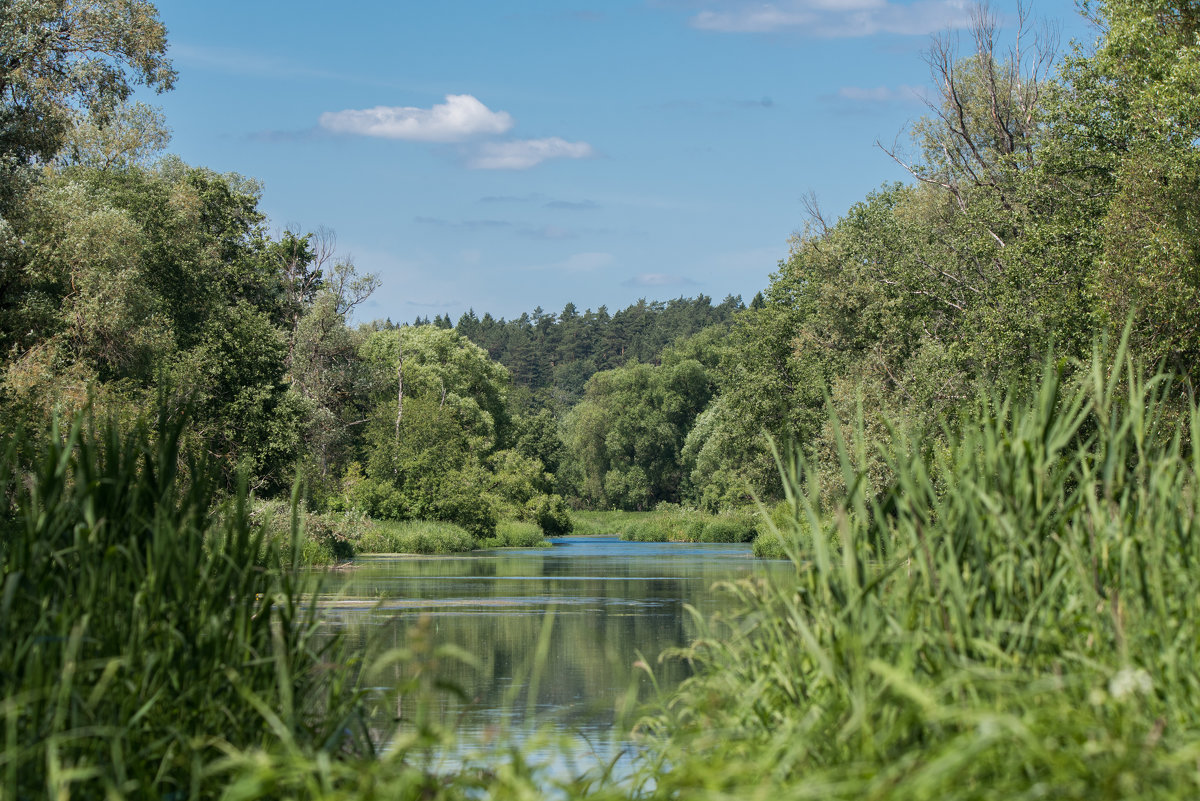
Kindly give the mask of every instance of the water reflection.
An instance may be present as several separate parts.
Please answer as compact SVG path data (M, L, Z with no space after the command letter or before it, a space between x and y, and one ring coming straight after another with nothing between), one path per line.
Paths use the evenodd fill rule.
M468 704L446 703L443 713L455 717L465 734L480 734L501 723L524 724L526 709L534 709L538 724L551 721L565 730L606 735L627 690L634 686L645 700L652 687L648 676L632 667L640 652L654 668L659 685L667 690L686 677L686 666L678 661L656 664L661 650L687 643L695 634L685 603L708 615L724 603L712 584L786 566L753 559L747 545L625 543L614 537L567 537L554 540L550 549L482 552L444 557L381 557L360 559L351 569L332 574L327 581L326 615L329 622L346 626L348 636L364 644L372 638L383 647L402 646L413 623L426 614L434 640L463 647L479 661L476 668L444 662L445 677L464 689ZM544 619L551 609L555 611L547 656L533 704L525 696Z

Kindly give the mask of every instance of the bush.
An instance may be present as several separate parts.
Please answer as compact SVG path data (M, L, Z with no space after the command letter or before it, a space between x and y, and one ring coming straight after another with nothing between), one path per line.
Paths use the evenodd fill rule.
M494 536L499 517L495 508L485 494L481 492L475 484L457 480L456 474L449 474L442 485L441 493L434 502L435 517L439 520L455 524L479 539Z
M653 542L700 542L703 534L707 516L700 512L686 511L675 509L661 512L656 511L631 522L627 529L620 534L621 538L630 541Z
M753 540L757 523L755 516L744 512L723 514L714 516L698 511L681 509L677 504L659 504L655 512L640 515L632 520L621 533L621 538L629 541L664 542L744 543Z
M784 548L779 533L771 531L764 531L757 534L753 541L752 548L753 555L758 558L769 559L786 559L788 555Z
M392 484L364 476L360 465L353 461L347 468L342 483L342 494L330 502L330 508L335 511L359 512L376 519L398 520L406 517L407 510L403 494Z
M460 526L442 521L375 521L368 525L356 545L359 553L443 554L467 552L480 547L475 538Z
M322 514L308 513L304 518L304 531L307 538L317 543L338 561L344 561L352 558L355 554L355 543L360 540L371 522L363 512L349 512L330 512Z
M529 517L538 525L545 536L559 536L571 533L574 525L569 509L561 496L554 494L533 499L529 502L528 509Z
M483 546L490 548L517 548L550 547L537 523L526 521L504 520L498 524L496 536L482 541Z
M743 543L752 541L755 537L757 522L754 516L747 514L725 513L705 522L700 541L708 543Z
M296 562L305 565L326 565L351 559L355 554L355 543L368 523L364 513L358 512L315 514L297 510L296 516L299 527L299 537L294 543L292 533L293 514L291 503L255 500L250 503L250 520L253 525L261 527L267 542L278 551L283 563L293 562L293 545L297 548Z
M788 578L730 584L733 612L699 624L698 640L682 652L697 672L646 726L652 751L646 765L671 765L653 776L655 798L734 797L752 787L764 797L931 799L1027 798L1164 799L1197 797L1200 786L1193 759L1200 745L1200 707L1195 703L1200 635L1197 570L1200 559L1200 411L1192 406L1181 425L1170 415L1171 387L1160 379L1145 383L1131 371L1095 367L1074 386L1063 386L1061 373L1050 368L1034 399L986 399L946 437L944 450L934 455L898 427L883 452L890 477L880 492L864 479L876 466L861 454L841 453L847 492L823 513L824 496L804 469L787 470L783 481L804 515L784 514L779 539L796 567Z

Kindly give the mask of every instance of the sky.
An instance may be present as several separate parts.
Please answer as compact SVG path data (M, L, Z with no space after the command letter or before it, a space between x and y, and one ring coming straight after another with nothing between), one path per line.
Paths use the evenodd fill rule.
M329 0L158 0L179 79L173 92L140 97L162 107L174 137L169 150L192 164L253 177L263 184L262 206L273 232L332 230L340 256L381 277L382 286L356 316L404 321L473 310L511 319L535 308L621 308L640 299L740 295L747 301L765 286L807 218L805 197L815 197L827 219L836 219L876 187L908 176L880 147L907 146L907 128L922 116L932 83L924 56L934 35L957 36L966 48L970 6L958 0L590 0L487 1ZM1031 12L1057 30L1061 43L1095 37L1069 0L1042 0ZM1011 35L1017 5L1002 0L990 6Z

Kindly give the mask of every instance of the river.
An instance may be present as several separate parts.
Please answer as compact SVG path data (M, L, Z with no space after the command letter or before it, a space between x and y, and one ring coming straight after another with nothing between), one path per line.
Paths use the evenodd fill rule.
M482 551L449 556L385 556L360 558L348 569L331 573L326 582L325 618L364 645L371 638L380 648L410 646L413 628L419 624L434 643L456 645L472 656L474 666L442 658L436 668L441 677L462 689L462 701L445 694L438 711L467 736L486 737L495 732L528 731L531 724L608 743L624 741L626 720L614 728L620 710L633 695L645 702L657 690L666 693L687 675L687 665L677 660L657 661L662 650L687 644L697 633L687 605L708 616L730 603L713 584L789 568L785 563L754 560L747 545L624 542L615 537L555 537L550 548ZM640 656L654 669L654 680L634 665ZM528 697L532 677L537 697Z

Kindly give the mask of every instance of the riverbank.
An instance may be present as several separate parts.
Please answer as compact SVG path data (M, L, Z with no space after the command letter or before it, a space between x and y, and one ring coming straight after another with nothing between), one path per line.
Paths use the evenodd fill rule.
M347 561L358 555L387 553L425 555L463 553L481 549L506 548L548 548L549 543L539 525L531 521L500 520L492 537L478 538L459 525L443 521L415 520L374 520L360 513L345 512L317 514L299 510L294 514L297 531L293 536L293 511L291 505L280 501L259 501L251 504L251 523L263 528L265 539L279 549L285 561L307 566L331 565Z
M714 515L676 507L644 512L616 511L575 511L571 515L575 528L573 534L584 536L617 536L626 541L635 542L712 543L751 543L753 556L766 559L786 559L786 552L777 533L779 521L770 526L756 510L745 510ZM772 517L782 519L789 516L779 514L782 510L777 507L772 513Z

